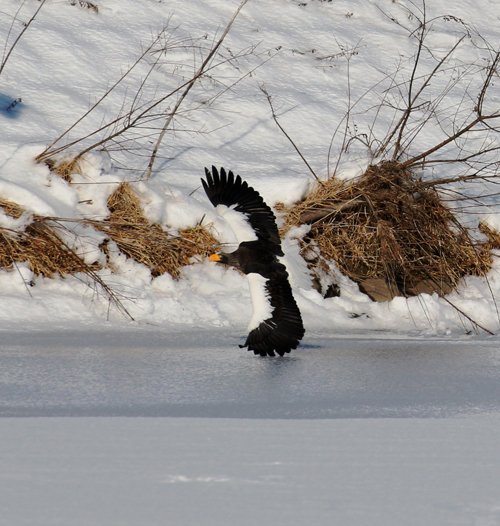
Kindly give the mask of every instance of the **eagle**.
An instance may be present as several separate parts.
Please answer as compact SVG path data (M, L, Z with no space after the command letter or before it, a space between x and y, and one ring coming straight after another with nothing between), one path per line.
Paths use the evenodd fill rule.
M223 215L232 229L239 244L235 251L228 253L217 253L209 256L209 260L238 268L247 276L253 307L253 314L248 327L249 333L244 344L239 346L262 356L282 356L297 347L305 332L301 315L291 289L286 268L278 257L284 256L274 213L256 190L251 187L239 176L222 168L218 171L213 165L211 171L205 167L206 180L202 179L203 187L207 196L219 214Z

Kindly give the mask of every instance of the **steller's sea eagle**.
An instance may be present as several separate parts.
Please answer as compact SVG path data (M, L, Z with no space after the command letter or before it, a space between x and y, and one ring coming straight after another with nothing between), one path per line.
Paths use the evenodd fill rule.
M277 258L283 255L279 234L274 214L257 191L244 182L239 175L235 177L232 171L226 172L224 168L219 171L213 166L211 172L205 167L206 181L202 179L202 183L207 196L218 212L226 218L239 244L238 248L230 253L219 253L211 255L209 260L233 266L241 270L248 278L254 312L249 325L249 333L244 345L239 345L257 355L266 356L284 355L297 347L305 332L300 312L293 296L285 266Z

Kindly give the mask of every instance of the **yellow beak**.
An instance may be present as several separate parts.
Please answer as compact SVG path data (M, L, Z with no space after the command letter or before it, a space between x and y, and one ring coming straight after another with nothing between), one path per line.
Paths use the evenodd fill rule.
M219 254L212 254L207 258L211 261L218 262L220 262L222 258L221 257Z

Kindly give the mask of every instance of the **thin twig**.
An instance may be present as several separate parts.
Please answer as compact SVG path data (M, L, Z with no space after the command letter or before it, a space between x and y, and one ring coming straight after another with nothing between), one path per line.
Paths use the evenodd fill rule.
M23 28L20 32L7 52L2 58L2 61L0 65L0 76L4 68L12 53L24 34L28 29L35 19L40 11L43 7L47 0L42 0L40 4L30 19L25 23ZM25 3L23 2L16 13L14 20L16 19L19 12Z
M280 123L275 112L274 107L272 103L271 97L263 85L261 85L260 89L266 97L270 107L273 120L281 131L291 144L295 150L307 167L317 182L322 186L324 185L317 175L296 144Z
M460 314L470 321L473 325L473 326L477 327L482 330L488 334L494 337L494 333L473 319L473 318L458 307L446 297L442 295L442 299L444 300Z
M475 109L480 118L483 114L483 110L484 100L492 79L496 71L500 61L500 52L497 52L493 60L491 65L488 70L487 76L479 95L477 105Z
M332 173L330 174L329 163L333 141L335 134L333 135L329 145L328 154L328 176L335 175L340 164L342 157L346 150L346 146L348 143L347 138L349 127L351 115L352 106L351 99L351 90L350 67L350 57L347 57L347 95L348 99L347 104L347 109L343 119L345 123L344 132L342 138L342 143L338 157L334 168Z

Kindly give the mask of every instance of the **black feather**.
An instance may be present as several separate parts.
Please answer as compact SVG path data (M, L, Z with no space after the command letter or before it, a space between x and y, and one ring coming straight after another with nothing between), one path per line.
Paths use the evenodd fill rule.
M226 172L224 168L219 171L213 165L211 172L205 167L206 181L202 179L204 189L209 199L215 207L220 204L230 207L234 205L234 210L244 214L247 218L258 239L263 242L269 244L269 250L276 255L283 256L279 234L274 213L257 191L248 185L239 175L235 177L232 171Z
M282 356L297 347L305 332L300 312L293 296L284 265L277 263L282 269L272 273L266 283L266 290L269 296L271 305L273 308L272 317L265 320L250 332L243 347L247 347L256 354L274 356L274 351Z

